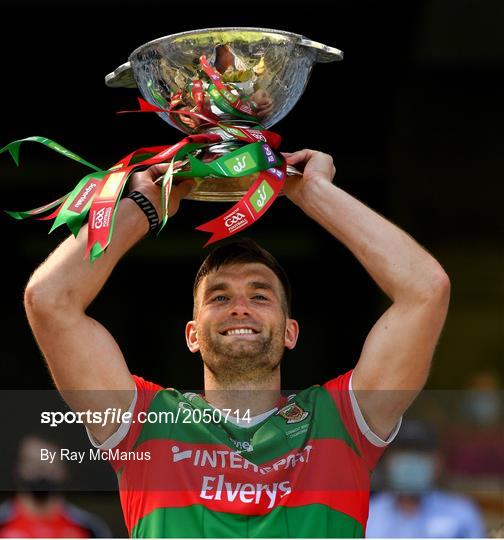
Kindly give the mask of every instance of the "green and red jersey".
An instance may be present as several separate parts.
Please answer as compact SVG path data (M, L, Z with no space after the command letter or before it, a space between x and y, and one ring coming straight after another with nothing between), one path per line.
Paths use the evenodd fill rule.
M121 502L128 530L132 537L363 537L368 514L370 475L386 444L373 434L368 433L350 387L351 371L320 386L313 386L283 400L276 411L256 425L236 424L230 421L183 423L180 413L178 421L149 423L133 422L120 442L115 446L111 461L119 480ZM137 391L133 419L142 411L155 413L213 409L201 396L164 388L134 376Z

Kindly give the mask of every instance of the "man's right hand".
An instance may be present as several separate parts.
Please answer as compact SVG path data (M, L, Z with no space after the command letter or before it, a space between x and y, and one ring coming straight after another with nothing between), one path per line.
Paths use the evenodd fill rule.
M162 163L154 165L143 171L134 173L129 182L130 192L134 191L138 191L148 198L156 210L160 219L162 214L161 205L161 181L157 184L153 183L160 177L163 176L169 167L169 163ZM187 179L176 185L172 185L169 204L169 217L172 217L178 210L181 200L192 190L196 183L193 179ZM177 162L173 164L176 166Z

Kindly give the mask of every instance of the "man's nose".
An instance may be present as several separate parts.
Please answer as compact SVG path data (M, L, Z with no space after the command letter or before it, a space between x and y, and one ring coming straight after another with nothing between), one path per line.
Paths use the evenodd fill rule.
M248 315L250 312L249 304L248 300L246 296L237 295L233 299L231 306L231 313L233 316Z

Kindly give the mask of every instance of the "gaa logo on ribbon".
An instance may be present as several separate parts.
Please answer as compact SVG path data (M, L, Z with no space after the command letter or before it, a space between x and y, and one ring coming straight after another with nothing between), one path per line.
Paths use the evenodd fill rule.
M93 217L92 224L92 228L96 229L100 229L109 225L109 220L111 212L111 208L102 208L96 212Z
M250 135L251 135L256 139L260 141L264 141L265 142L267 140L265 136L260 132L255 130L249 130Z
M243 213L241 213L239 208L226 216L224 223L227 228L229 232L233 232L242 227L247 225L248 221Z

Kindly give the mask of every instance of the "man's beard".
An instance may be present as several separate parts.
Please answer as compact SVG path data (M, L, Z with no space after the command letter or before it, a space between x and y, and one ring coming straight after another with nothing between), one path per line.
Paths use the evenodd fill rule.
M267 334L259 334L252 340L233 338L228 342L224 336L217 337L204 330L198 332L201 355L206 366L212 373L217 381L224 385L240 383L254 383L269 379L279 366L284 351L285 321L281 327L271 331Z

